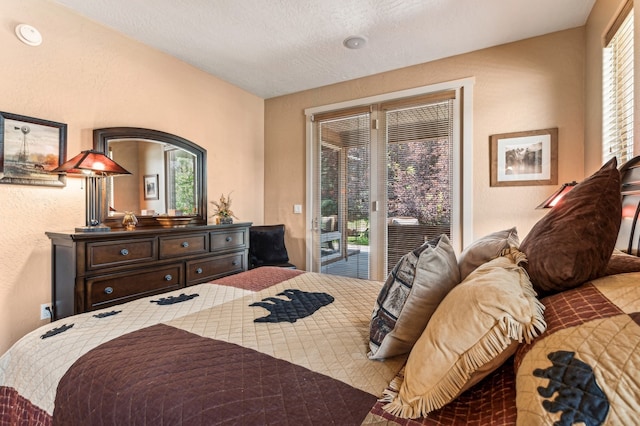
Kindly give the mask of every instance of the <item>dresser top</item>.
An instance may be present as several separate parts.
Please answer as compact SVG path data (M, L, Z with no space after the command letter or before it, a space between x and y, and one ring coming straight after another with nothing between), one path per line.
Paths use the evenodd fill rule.
M251 226L252 222L237 222L239 223L214 225L190 225L179 227L151 227L145 226L132 231L128 231L123 228L119 228L106 232L80 232L72 231L66 232L48 231L44 233L51 239L70 239L75 241L86 240L102 240L128 238L150 237L160 235L169 235L173 234L231 230L238 228L245 228Z

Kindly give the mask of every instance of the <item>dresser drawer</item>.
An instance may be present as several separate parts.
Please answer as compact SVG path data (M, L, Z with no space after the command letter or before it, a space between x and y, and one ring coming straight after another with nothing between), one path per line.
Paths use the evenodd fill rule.
M194 255L202 253L206 253L209 251L207 233L202 233L200 234L192 234L174 237L161 237L159 240L159 255L161 259L185 256Z
M191 285L209 281L217 278L246 270L246 257L244 252L240 252L217 256L214 258L207 258L199 260L188 261L186 268L186 284Z
M85 280L86 291L85 310L93 310L112 305L122 303L142 297L173 290L184 286L182 281L183 271L183 263L156 268L124 273L107 275Z
M247 242L248 234L246 229L242 229L238 230L231 230L223 232L212 232L210 235L210 246L212 252L219 252L233 250L243 249L247 247Z
M160 228L153 219L154 225L144 226L132 231L114 229L110 232L80 232L72 233L46 232L52 243L52 304L54 320L80 313L113 306L122 303L149 296L153 298L162 293L209 281L248 270L249 229L250 222L219 225L204 225L170 228Z
M157 258L156 238L151 238L147 239L135 239L116 241L87 243L87 268L88 270L110 267L130 264L140 262L154 260Z

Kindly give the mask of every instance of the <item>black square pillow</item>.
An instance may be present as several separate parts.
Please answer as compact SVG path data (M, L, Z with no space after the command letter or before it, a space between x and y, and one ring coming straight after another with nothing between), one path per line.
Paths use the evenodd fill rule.
M289 259L284 240L285 229L284 225L266 225L264 226L254 226L250 227L250 250L252 257L256 257L261 264L276 264L287 263Z

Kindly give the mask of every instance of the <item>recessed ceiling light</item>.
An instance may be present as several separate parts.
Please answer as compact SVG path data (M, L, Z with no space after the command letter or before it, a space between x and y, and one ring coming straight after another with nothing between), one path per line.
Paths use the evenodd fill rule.
M15 32L20 41L28 45L33 46L39 46L42 42L42 37L39 31L35 28L29 25L25 24L20 24L15 27Z
M352 49L359 49L365 46L367 42L366 38L365 38L361 36L350 36L343 41L343 45L347 48Z

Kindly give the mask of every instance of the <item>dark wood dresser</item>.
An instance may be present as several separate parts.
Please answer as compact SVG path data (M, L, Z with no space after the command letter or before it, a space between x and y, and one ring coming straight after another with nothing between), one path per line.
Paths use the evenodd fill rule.
M189 286L248 270L249 230L250 222L226 225L193 226L178 228L140 228L134 231L126 231L71 233L45 232L52 242L52 302L53 320Z

